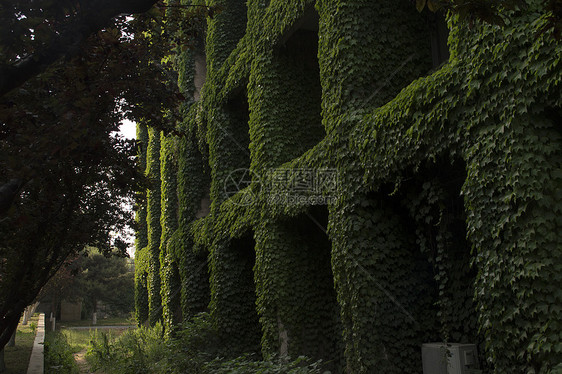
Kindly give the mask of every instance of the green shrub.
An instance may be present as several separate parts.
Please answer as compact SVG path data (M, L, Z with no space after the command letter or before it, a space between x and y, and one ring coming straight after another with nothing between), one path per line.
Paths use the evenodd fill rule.
M87 353L86 358L94 370L100 369L108 374L167 373L176 372L203 373L203 365L217 356L218 340L208 321L207 315L195 318L192 322L176 332L171 338L164 339L164 330L160 322L151 328L141 327L135 330L130 330L126 332L118 339L112 342L104 333L99 341L93 341Z
M107 374L158 374L162 373L219 374L253 373L270 374L309 374L321 373L320 369L321 361L310 364L302 357L292 362L284 363L269 361L260 361L258 357L246 356L229 359L224 358L229 356L212 326L208 314L203 313L175 332L170 337L165 338L164 330L160 322L151 328L141 327L135 330L130 330L114 341L102 333L101 339L93 340L86 357L93 370L100 370Z
M31 331L32 329L33 334L36 334L37 327L37 323L35 322L31 322L30 325Z
M53 332L46 335L45 343L44 346L45 374L55 373L60 374L75 374L79 372L78 367L74 359L73 352L71 347L66 340L66 336L58 332Z
M312 363L305 357L300 357L291 362L271 361L261 361L249 356L242 356L231 360L225 361L216 359L204 366L207 373L220 374L309 374L319 374L323 373L328 374L330 373L321 371L322 360Z
M86 358L93 370L101 369L108 374L114 373L133 374L149 373L153 372L150 363L157 362L165 353L166 348L162 339L162 325L158 324L152 328L146 328L142 327L138 329L126 331L121 337L114 341L105 333L100 333L98 339L92 341L87 353Z

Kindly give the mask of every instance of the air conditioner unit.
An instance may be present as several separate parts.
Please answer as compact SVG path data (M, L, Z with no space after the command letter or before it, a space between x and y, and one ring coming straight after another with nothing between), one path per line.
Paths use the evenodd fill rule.
M472 344L448 343L427 343L422 345L422 352L423 374L481 374L477 353L476 345Z

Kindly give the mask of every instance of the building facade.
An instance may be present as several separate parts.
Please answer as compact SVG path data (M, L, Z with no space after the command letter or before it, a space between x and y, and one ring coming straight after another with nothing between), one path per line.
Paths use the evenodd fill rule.
M327 0L208 0L207 5L222 4L222 11L207 20L206 39L197 48L184 52L179 63L179 85L187 99L180 137L166 136L140 125L141 162L156 182L148 192L147 211L138 211L137 256L145 260L137 268L137 312L140 319L158 319L160 309L168 326L206 310L231 351L319 358L329 362L334 372L365 373L421 373L421 344L442 341L478 344L481 365L494 373L547 373L561 371L562 353L562 220L561 43L549 32L539 32L548 23L540 2L530 1L526 9L505 13L506 27L459 21L452 15L446 25L433 13L417 11L411 1Z

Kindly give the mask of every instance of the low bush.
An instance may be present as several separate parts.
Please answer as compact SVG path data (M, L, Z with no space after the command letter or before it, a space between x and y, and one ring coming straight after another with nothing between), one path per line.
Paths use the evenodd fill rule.
M231 360L223 361L225 360L216 359L205 365L206 373L219 374L308 374L313 374L330 373L321 371L322 361L312 362L306 357L300 357L293 361L288 362L275 360L264 361L256 359L250 356L243 356Z
M78 367L74 359L72 347L68 343L65 335L58 332L50 332L46 334L44 346L45 374L77 374L79 371Z
M311 363L303 357L291 362L260 361L259 357L249 356L244 356L232 359L223 359L229 355L222 346L218 335L211 325L208 314L201 314L191 322L167 336L159 323L153 328L142 327L135 330L129 330L116 340L112 342L106 335L102 335L102 339L94 340L88 351L86 357L93 370L100 370L107 374L143 374L178 373L203 374L240 374L244 373L277 374L312 374L323 373L320 369L321 362Z
M120 337L113 342L106 333L100 333L97 340L93 341L90 346L86 355L86 359L94 371L100 369L108 374L138 374L155 372L153 366L165 355L166 347L161 335L163 330L160 324L151 329L143 328L127 331Z

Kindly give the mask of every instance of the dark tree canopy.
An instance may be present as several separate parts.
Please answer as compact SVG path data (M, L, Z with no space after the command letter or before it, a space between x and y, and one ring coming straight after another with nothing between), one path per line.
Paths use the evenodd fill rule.
M158 24L158 11L149 16L126 19L124 15L148 10L156 1L104 0L76 1L23 0L0 3L0 238L0 349L6 344L25 306L31 303L43 286L56 272L68 256L79 252L87 245L95 246L105 253L116 252L124 254L127 245L119 234L132 223L132 213L126 209L143 177L134 167L134 142L125 140L115 135L123 118L143 119L156 126L162 124L164 116L171 116L179 95L176 88L168 83L167 68L160 63L155 63L170 47L152 41L157 33L146 32Z
M34 76L44 71L59 58L72 56L78 53L81 45L89 36L105 27L109 26L115 17L126 14L142 13L148 11L158 0L88 0L84 1L72 0L57 1L47 0L19 0L3 3L0 7L1 18L0 29L0 40L2 60L0 64L0 97L18 87Z

